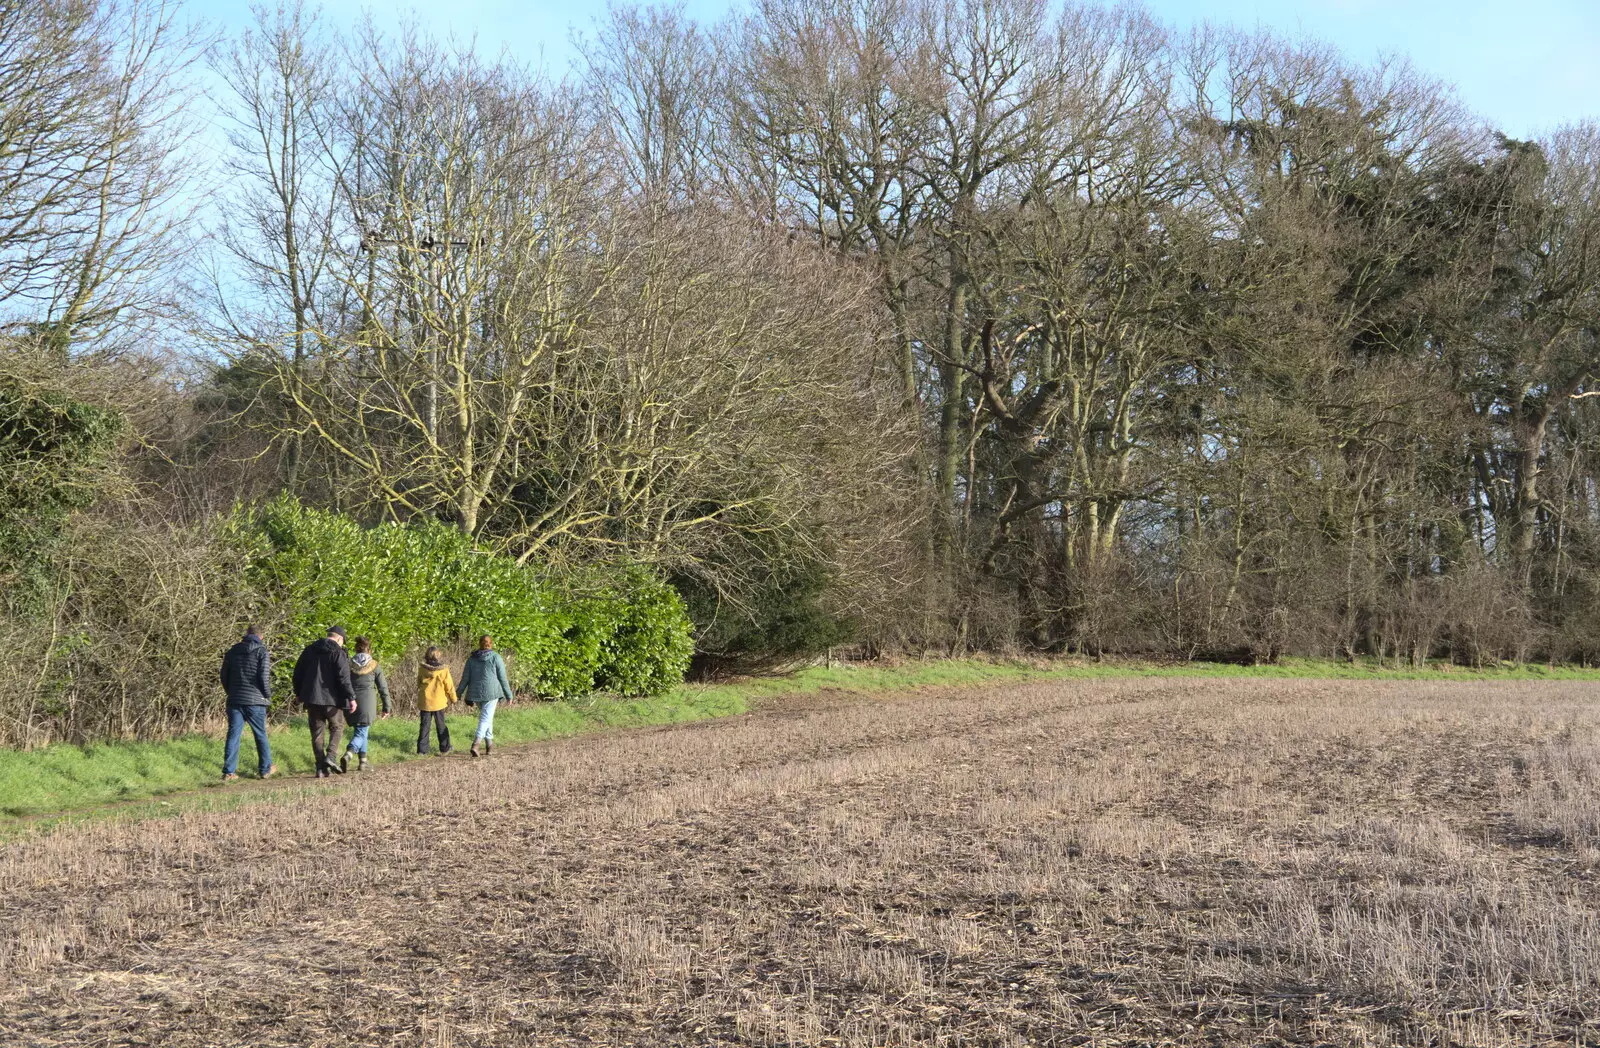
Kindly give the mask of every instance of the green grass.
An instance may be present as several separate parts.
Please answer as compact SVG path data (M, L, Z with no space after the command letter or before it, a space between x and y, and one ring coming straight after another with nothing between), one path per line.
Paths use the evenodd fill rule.
M30 751L0 751L0 814L16 817L60 812L139 800L209 786L219 795L234 787L220 783L222 740L219 735L192 735L158 742L116 742L86 745L57 745ZM744 712L738 689L685 687L659 699L521 703L499 710L495 725L496 742L501 745L571 735L601 728L668 724ZM311 774L315 768L304 716L272 725L268 732L274 760L283 775ZM414 758L417 724L408 714L377 722L370 731L371 760L381 764ZM466 712L448 718L453 743L463 750L471 743L476 716ZM248 729L241 742L240 780L254 779L257 755Z
M625 700L598 697L582 701L516 704L498 712L495 741L501 745L574 735L605 728L659 725L736 714L769 697L831 689L861 692L1053 679L1088 679L1130 676L1461 680L1600 679L1600 671L1538 665L1508 665L1477 671L1436 664L1421 668L1382 666L1374 662L1289 659L1271 667L1195 663L1165 664L1131 661L1015 662L969 659L910 661L896 665L850 664L712 686L687 685L657 699ZM158 742L118 742L84 746L58 745L31 751L0 751L0 814L14 818L73 812L84 813L208 786L201 795L184 799L183 806L228 806L280 795L282 791L246 791L233 800L219 780L223 741L215 735L196 735ZM303 716L272 727L273 758L285 775L309 774L314 768ZM379 765L413 758L416 724L410 715L379 722L371 732L371 756ZM474 716L466 713L449 718L455 745L463 749L471 742ZM241 748L241 776L253 778L256 753L247 730ZM158 814L173 806L158 801L127 808L130 815Z
M971 659L932 659L887 666L874 663L842 663L833 669L812 668L793 675L742 682L735 687L747 697L814 691L826 688L868 691L925 686L975 684L1027 679L1085 679L1143 677L1189 677L1416 680L1600 680L1600 669L1510 663L1475 670L1438 661L1417 667L1383 664L1373 659L1348 660L1285 658L1276 664L1256 666L1199 662L1162 663L1108 657L1101 661L1083 659L1023 661Z

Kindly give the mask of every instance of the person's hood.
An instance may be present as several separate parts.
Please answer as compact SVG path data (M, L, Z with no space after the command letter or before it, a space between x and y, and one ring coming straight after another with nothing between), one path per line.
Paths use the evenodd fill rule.
M424 661L420 667L420 673L430 676L435 676L448 671L448 665L440 663L431 663Z
M311 646L315 648L319 648L324 651L343 651L344 649L340 644L331 637L324 637Z
M496 653L491 649L481 649L473 652L470 658L486 661Z
M352 672L361 675L374 672L378 667L376 660L368 652L361 652L351 656Z
M242 643L249 645L263 645L264 643L260 637L254 635L246 634L242 639Z

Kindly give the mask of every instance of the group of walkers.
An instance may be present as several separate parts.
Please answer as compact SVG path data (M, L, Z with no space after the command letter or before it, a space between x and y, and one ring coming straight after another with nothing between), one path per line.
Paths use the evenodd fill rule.
M294 666L291 711L298 704L306 709L318 779L346 773L353 761L360 772L369 766L369 731L374 722L390 717L393 703L387 681L366 637L355 637L353 656L346 651L346 630L336 625L302 651ZM494 649L491 636L483 635L463 671L459 691L439 647L428 647L418 672L417 697L420 716L416 753L429 754L430 736L436 733L440 755L452 752L446 710L461 699L478 709L478 724L470 752L474 758L492 751L494 715L499 705L513 698L504 660ZM228 731L223 766L223 781L235 781L244 726L250 726L257 749L259 776L264 779L276 774L266 730L266 714L271 695L271 658L258 627L251 626L223 658L220 677L227 696ZM338 757L344 726L352 728L350 739Z

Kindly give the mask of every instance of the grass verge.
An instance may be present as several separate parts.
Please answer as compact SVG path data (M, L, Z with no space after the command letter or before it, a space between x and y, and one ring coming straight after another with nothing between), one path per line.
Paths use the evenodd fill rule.
M706 686L686 685L660 698L632 700L597 697L582 701L523 703L500 710L495 723L497 745L576 735L591 730L677 723L742 713L766 698L828 689L859 692L1011 682L1032 679L1087 679L1138 676L1378 679L1600 679L1600 670L1524 665L1468 670L1441 664L1393 669L1373 662L1289 659L1271 667L1186 663L960 660L939 660L812 667L795 674ZM156 742L120 742L86 745L57 745L30 751L0 751L0 816L29 817L60 813L86 813L109 805L130 806L129 815L156 814L169 805L132 803L208 786L201 798L204 807L230 807L272 795L259 792L231 794L219 781L222 743L218 734L203 734ZM273 725L270 736L274 759L284 775L309 774L314 766L303 716ZM379 764L414 758L416 724L408 715L375 724L371 734L372 759ZM453 740L463 750L471 741L475 716L465 713L449 718ZM241 746L241 776L252 778L256 754L248 730Z
M115 742L86 745L57 745L31 751L0 751L0 816L32 816L132 802L207 786L220 796L237 787L220 783L222 740L220 733L190 735L158 742ZM529 702L501 708L495 722L495 742L502 745L570 735L603 728L658 725L740 713L747 709L735 688L684 688L660 698L644 700L593 699L573 702ZM315 770L305 717L299 716L269 726L269 738L273 759L283 776L308 775ZM417 724L410 714L375 723L370 734L370 756L378 765L414 758ZM453 743L463 751L472 741L476 713L464 712L448 717ZM254 779L257 761L253 740L247 729L241 743L240 780Z

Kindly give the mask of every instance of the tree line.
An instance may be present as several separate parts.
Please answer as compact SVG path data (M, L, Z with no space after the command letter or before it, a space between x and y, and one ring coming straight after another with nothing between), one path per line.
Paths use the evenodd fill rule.
M1593 659L1600 644L1600 128L1589 122L1523 142L1499 134L1403 61L1359 65L1316 43L1221 28L1177 32L1136 7L1012 0L760 0L711 25L669 6L612 6L579 36L577 65L562 77L423 32L334 25L290 2L231 38L199 38L171 6L135 0L44 0L0 9L0 315L8 348L0 392L0 541L12 552L5 647L84 643L227 571L216 519L282 494L365 521L447 521L480 546L549 574L618 562L650 565L689 601L702 670L781 663L833 645L940 652L1019 649L1267 660L1295 653L1408 660ZM139 579L187 564L194 578L151 590Z

